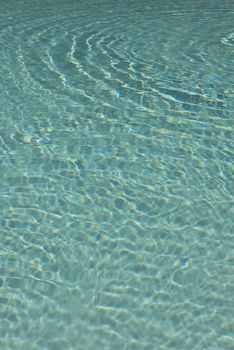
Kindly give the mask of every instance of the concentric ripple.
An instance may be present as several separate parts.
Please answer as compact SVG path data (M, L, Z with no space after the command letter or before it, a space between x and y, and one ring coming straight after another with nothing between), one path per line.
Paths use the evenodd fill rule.
M98 1L10 0L1 4L0 19L0 213L0 348L5 350L74 349L100 350L207 349L232 349L234 345L232 320L233 314L233 230L231 206L233 199L233 115L234 106L233 37L234 10L232 1L163 1Z

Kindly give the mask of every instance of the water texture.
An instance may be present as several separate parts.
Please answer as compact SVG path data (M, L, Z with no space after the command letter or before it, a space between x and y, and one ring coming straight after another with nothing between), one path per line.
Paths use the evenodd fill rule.
M0 23L0 310L0 350L143 350L234 349L234 251L233 226L233 153L234 73L234 1L199 0L183 1L105 1L1 0Z

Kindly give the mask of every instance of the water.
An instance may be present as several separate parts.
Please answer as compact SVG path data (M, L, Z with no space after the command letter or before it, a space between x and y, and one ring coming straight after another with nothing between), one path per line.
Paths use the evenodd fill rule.
M1 1L0 24L0 228L0 349L9 350L65 349L83 350L234 349L234 263L233 224L232 220L233 182L233 146L234 76L233 71L234 1L90 1L18 0Z

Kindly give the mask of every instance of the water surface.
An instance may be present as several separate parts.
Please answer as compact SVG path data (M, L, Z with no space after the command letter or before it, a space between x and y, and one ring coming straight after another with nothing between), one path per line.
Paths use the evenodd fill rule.
M233 191L234 29L234 1L99 1L10 0L1 4L0 21L0 291L0 348L6 350L65 350L105 350L234 349L234 272L233 268L234 254L232 212Z

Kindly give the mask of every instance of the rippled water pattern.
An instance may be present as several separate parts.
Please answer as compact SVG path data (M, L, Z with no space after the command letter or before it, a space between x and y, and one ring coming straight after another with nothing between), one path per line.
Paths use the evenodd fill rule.
M147 350L234 349L234 280L233 199L233 125L234 99L234 1L198 1L105 1L1 0L0 23L0 310L0 350Z

